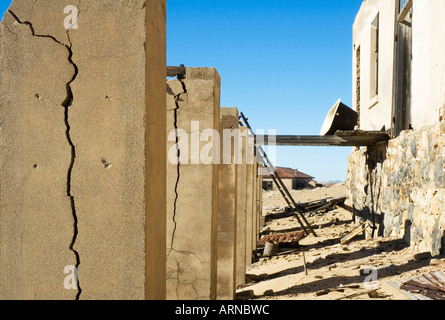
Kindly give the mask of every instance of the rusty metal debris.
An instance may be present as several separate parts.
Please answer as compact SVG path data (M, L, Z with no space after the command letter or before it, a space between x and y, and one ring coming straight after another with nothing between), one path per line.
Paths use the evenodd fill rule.
M445 300L445 275L438 271L435 272L427 273L415 278L411 278L403 282L394 282L390 281L387 283L405 293L404 294L412 300Z
M445 300L445 276L439 272L432 272L409 280L402 285L400 289L413 293L420 294L427 298L434 300Z
M305 236L305 232L301 231L296 231L298 232L281 233L277 234L272 234L265 236L262 237L257 243L257 247L260 248L265 247L265 246L267 242L271 242L276 243L282 245L284 244L288 246L294 246L298 245L299 241L303 239Z

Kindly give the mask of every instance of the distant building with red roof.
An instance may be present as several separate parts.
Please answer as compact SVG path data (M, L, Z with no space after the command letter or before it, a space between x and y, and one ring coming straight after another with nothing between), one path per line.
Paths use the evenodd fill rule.
M276 172L286 186L288 190L312 189L316 187L316 182L314 181L314 177L302 172L295 169L282 167L276 167ZM263 190L271 190L276 189L272 177L266 168L262 168L263 184Z

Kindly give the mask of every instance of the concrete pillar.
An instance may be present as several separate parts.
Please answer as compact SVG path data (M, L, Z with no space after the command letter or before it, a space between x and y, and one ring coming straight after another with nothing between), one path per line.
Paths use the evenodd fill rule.
M167 300L193 300L216 299L216 274L218 215L218 173L219 153L215 152L219 147L220 99L220 77L214 68L187 68L185 79L181 80L175 79L167 81L167 131L168 135L167 150L168 159L167 170ZM177 160L178 154L180 159L179 164Z
M257 164L257 169L256 188L257 194L256 199L256 203L257 229L256 228L257 232L255 243L259 240L261 226L265 223L265 219L262 215L262 167L258 162Z
M255 208L254 210L255 198L255 193L254 189L255 181L254 183L256 166L255 163L249 162L246 165L246 267L252 265L252 252L254 249L253 242L255 230L254 216Z
M234 300L236 291L236 263L237 241L237 190L238 166L235 162L235 151L239 152L238 145L240 139L238 126L239 122L239 114L237 108L221 108L220 113L220 132L221 160L219 168L218 209L218 245L217 278L217 300Z
M258 203L258 164L255 160L254 166L253 164L252 181L252 239L251 237L252 245L252 251L256 250L257 238L257 237L259 233L259 229L258 224L259 226Z
M165 299L165 108L165 23L166 5L164 0L122 2L113 0L78 1L62 0L30 1L15 0L1 23L0 142L0 299ZM78 270L79 289L75 287L75 266ZM65 29L75 22L75 28ZM70 11L64 14L67 5Z
M262 167L259 163L258 180L258 189L257 187L258 193L257 202L258 206L259 224L258 232L259 232L261 227L265 224L265 216L263 216L263 190L262 186L263 180L262 172ZM258 240L259 238L259 233L257 238Z
M245 127L239 127L241 137L243 137L240 142L242 144L241 148L243 157L241 163L237 164L237 177L238 175L237 184L237 238L236 245L237 243L236 272L236 281L237 285L245 283L246 267L246 244L247 222L247 166L246 162L247 148L246 140L248 129Z

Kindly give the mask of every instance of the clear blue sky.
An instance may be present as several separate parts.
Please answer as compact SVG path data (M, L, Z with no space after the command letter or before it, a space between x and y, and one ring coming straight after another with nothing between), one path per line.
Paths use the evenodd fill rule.
M317 1L295 0L185 0L167 0L168 5L167 22L167 64L200 67L215 67L222 77L221 107L237 107L248 117L253 129L276 129L278 134L317 135L330 108L340 97L345 104L352 106L352 24L363 0L321 0ZM351 147L277 147L276 165L295 168L313 176L320 181L345 180L347 159ZM0 6L1 16L10 4L11 0L2 0Z
M317 1L295 0L272 1L268 0L168 0L167 29L167 46L168 65L181 65L200 67L215 67L221 75L222 83L221 106L226 107L236 106L246 115L254 129L277 129L277 134L318 135L327 113L340 97L345 104L352 107L352 25L363 0L321 0ZM350 147L277 147L277 165L295 168L313 176L319 181L336 180L345 180L348 154L352 151Z

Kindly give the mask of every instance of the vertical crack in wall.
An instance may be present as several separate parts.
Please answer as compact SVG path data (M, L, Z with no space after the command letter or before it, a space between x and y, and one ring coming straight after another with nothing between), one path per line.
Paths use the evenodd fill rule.
M180 180L180 165L181 167L180 159L179 136L178 129L179 131L178 124L178 118L180 106L179 102L181 101L181 95L188 93L184 82L178 76L178 80L182 83L183 93L175 95L175 103L174 116L175 140L177 155L177 177L174 190L175 194L175 198L173 206L173 220L174 226L171 238L170 254L173 249L175 234L176 234L177 226L176 216L177 210L177 206L179 195L178 189Z
M70 200L72 214L74 222L73 227L73 237L71 242L69 248L74 254L76 259L76 271L79 267L80 263L79 253L74 248L75 243L78 235L78 221L75 204L75 200L71 190L71 185L72 171L74 166L76 155L76 149L70 134L71 127L69 121L69 109L71 106L74 99L71 85L77 77L78 73L78 68L71 57L73 57L72 44L69 34L69 29L67 33L69 45L64 44L51 35L44 35L36 34L35 30L31 22L27 21L21 21L15 13L10 10L7 11L19 24L26 25L30 28L33 37L48 38L65 47L68 51L68 60L74 69L74 73L71 79L66 85L67 95L62 104L65 110L64 113L64 121L66 128L66 137L71 149L71 158L67 174L67 195ZM79 300L82 292L77 274L77 270L76 272L77 287L78 291L76 296L76 300Z
M72 241L70 245L70 250L75 254L76 258L76 269L78 270L80 263L80 259L79 254L74 248L77 239L78 233L78 219L75 205L75 201L74 197L72 193L71 183L72 177L72 171L75 163L76 153L76 148L73 142L70 134L71 128L69 120L69 110L72 104L74 98L72 90L71 85L77 77L78 73L78 68L72 59L73 54L72 47L72 43L69 35L69 31L67 31L67 34L70 45L66 46L69 52L68 60L73 66L75 71L71 80L66 84L67 91L67 95L66 99L62 104L65 110L65 118L64 118L66 129L66 137L69 144L71 148L71 159L67 174L67 195L70 199L71 206L74 223L73 228L73 237ZM77 276L77 280L78 292L75 300L79 300L82 291L80 285L78 277Z

